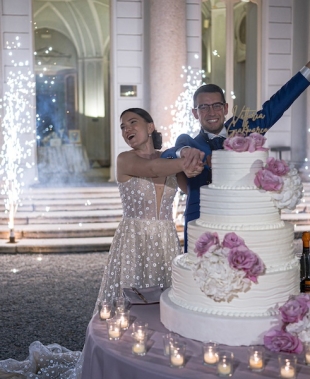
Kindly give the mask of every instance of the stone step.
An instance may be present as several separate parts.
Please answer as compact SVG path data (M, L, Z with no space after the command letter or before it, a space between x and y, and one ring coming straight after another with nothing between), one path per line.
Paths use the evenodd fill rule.
M14 220L14 232L15 242L9 243L10 233L8 226L8 216L5 212L4 196L0 196L0 253L60 253L106 251L109 249L116 229L122 217L122 210L121 201L117 185L115 183L106 186L98 187L35 188L25 191L21 196L22 203L18 208ZM181 241L183 241L183 227L178 220L177 227ZM178 210L182 212L185 205L181 202Z
M89 222L93 223L102 222L100 223L109 222L113 222L120 221L122 216L122 209L109 209L107 210L101 210L79 211L59 211L51 212L47 211L43 212L25 212L21 211L16 213L14 220L14 225L41 224L53 224L54 226L60 224L68 224L66 223L74 224L85 223ZM5 215L0 215L0 225L8 225L8 217Z
M26 239L18 240L17 238L15 243L10 243L6 240L0 239L0 254L20 254L24 253L33 254L38 254L71 253L76 253L97 252L108 251L112 242L113 237L90 237L88 238L63 238L59 239L55 238L51 239ZM178 233L181 242L183 245L183 231Z
M16 240L27 239L32 239L73 238L113 237L114 234L119 222L105 222L103 223L89 223L67 224L51 225L53 224L37 224L19 225L15 225L14 232ZM9 228L5 225L0 225L0 238L9 240Z

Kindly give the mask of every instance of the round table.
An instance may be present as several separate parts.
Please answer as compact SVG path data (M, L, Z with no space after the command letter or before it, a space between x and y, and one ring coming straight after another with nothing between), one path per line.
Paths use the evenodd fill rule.
M131 322L138 318L148 323L150 329L146 356L139 356L133 355L131 350L133 341L130 328L122 334L120 340L112 341L108 339L106 322L99 319L98 314L93 317L88 326L84 350L84 360L82 374L82 379L173 379L180 378L195 379L218 378L215 367L202 365L202 343L191 339L180 337L186 344L185 368L170 368L168 357L163 355L163 345L162 336L169 331L160 323L160 311L159 304L150 304L148 305L132 305L130 312ZM264 371L260 373L252 373L247 366L247 347L230 347L221 344L220 349L232 351L235 357L233 377L240 379L252 379L260 377L269 378L278 378L278 354L266 351L266 366ZM297 379L308 379L310 375L310 366L306 366L303 362L303 355L298 356ZM189 328L191 327L189 318Z

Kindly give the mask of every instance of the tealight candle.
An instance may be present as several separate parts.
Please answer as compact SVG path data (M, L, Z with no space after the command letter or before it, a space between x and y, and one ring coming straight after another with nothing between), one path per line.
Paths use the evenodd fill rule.
M263 363L262 359L254 355L255 356L250 357L249 362L249 364L250 368L255 369L262 369L263 367Z
M145 355L146 353L146 346L144 341L140 341L138 342L134 342L133 346L132 347L132 352L137 355Z
M109 337L113 338L114 339L118 339L120 336L120 330L117 328L113 329L109 329Z
M232 376L233 370L233 359L234 357L232 352L219 352L218 355L217 372L219 376Z
M110 311L107 307L103 307L100 311L100 318L103 320L109 319L111 316L111 309Z
M295 368L291 366L283 366L285 367L281 367L280 372L281 377L291 379L295 378Z
M170 366L173 367L180 368L184 367L185 359L185 349L186 345L184 343L176 342L174 344L170 346Z
M206 365L214 365L218 360L217 346L219 346L215 343L210 341L211 342L204 342L202 346L203 348L203 363Z
M117 317L119 317L120 321L120 325L121 329L126 330L128 329L129 325L129 310L125 311L118 311L117 313Z
M254 347L255 346L251 346L248 350L248 362L249 368L253 371L262 371L264 368L264 348L260 346Z
M120 320L119 318L114 318L110 319L107 319L108 333L109 339L112 340L117 340L119 339L121 335Z
M112 304L107 301L101 301L99 304L99 316L101 320L107 320L107 319L111 318L112 312Z
M222 375L227 376L231 374L231 364L229 363L221 362L223 363L219 363L217 367L218 371L219 374Z
M217 361L217 355L212 352L205 352L204 355L204 362L208 364L212 364L211 365L216 363Z
M177 355L172 355L170 358L171 363L173 366L177 366L178 367L183 366L184 362L184 358L183 355L179 354L175 354Z
M297 360L296 356L286 355L280 355L279 358L279 372L281 377L283 378L290 379L294 379L296 376L296 366Z

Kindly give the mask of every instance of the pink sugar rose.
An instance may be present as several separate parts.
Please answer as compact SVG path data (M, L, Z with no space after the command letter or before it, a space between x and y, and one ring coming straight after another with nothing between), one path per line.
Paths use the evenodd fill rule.
M276 352L301 353L303 349L303 345L301 341L295 336L283 330L272 329L264 335L264 345L270 350Z
M256 133L251 133L250 135L246 137L248 139L249 143L249 147L248 151L250 152L259 151L267 151L267 149L263 147L264 143L265 143L266 139L263 135L260 134L255 132Z
M215 245L219 245L219 238L217 233L214 233L206 232L200 236L195 245L195 249L194 250L197 254L198 258L204 255L211 247Z
M255 283L257 283L257 276L263 273L265 269L265 267L262 261L255 253L250 250L244 245L240 245L231 249L228 255L228 259L230 266L238 270L242 270L246 273L246 277Z
M286 175L290 170L289 166L288 165L285 161L276 159L271 157L270 156L267 160L266 165L265 167L274 174L280 176Z
M304 316L308 313L309 309L308 305L306 300L305 302L305 298L300 297L291 297L285 304L279 308L280 314L281 312L282 321L285 323L295 323L303 319Z
M298 302L303 302L308 308L310 311L310 294L308 293L302 293L300 294L296 296L295 295L296 300L300 301Z
M274 174L270 171L267 169L261 169L256 173L254 181L255 184L258 188L263 189L267 191L279 191L282 189L283 185L283 180L281 177Z
M237 247L241 245L244 245L244 240L236 234L233 232L229 233L227 233L224 237L223 244L222 242L223 247L226 247L230 249L234 247Z
M248 139L247 139L242 135L238 134L233 137L228 138L225 140L223 145L225 150L230 150L238 152L243 152L248 151L248 150L250 143Z

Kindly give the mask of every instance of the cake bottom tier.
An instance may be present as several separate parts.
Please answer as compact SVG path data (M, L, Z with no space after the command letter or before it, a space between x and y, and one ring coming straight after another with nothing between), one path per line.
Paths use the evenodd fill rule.
M229 301L216 301L205 294L200 288L199 282L195 280L192 270L193 264L186 253L176 257L172 263L172 289L169 296L173 303L191 311L205 313L205 314L237 318L242 317L264 317L272 316L278 313L277 307L283 305L291 295L297 295L299 292L299 278L300 274L299 261L295 256L290 262L271 269L267 268L265 274L258 276L258 284L252 283L250 289L245 292L238 292L236 297Z
M207 341L211 340L221 344L233 346L238 346L263 345L263 335L272 327L279 324L277 316L259 317L229 317L210 315L183 308L177 305L170 300L169 296L170 288L161 295L160 302L160 320L167 329L188 338L200 341Z

